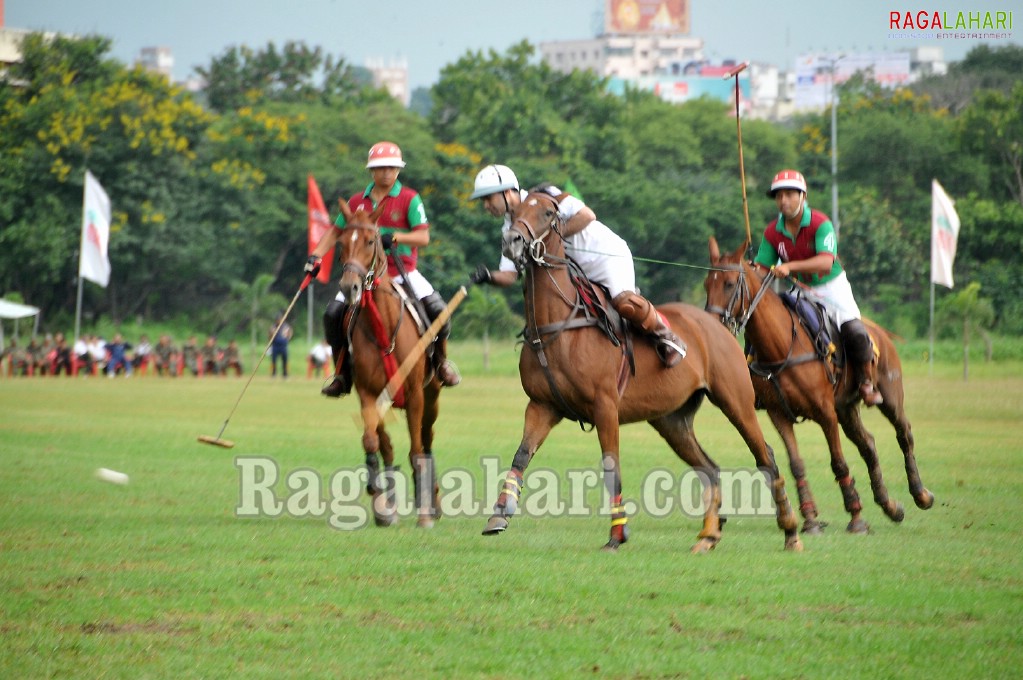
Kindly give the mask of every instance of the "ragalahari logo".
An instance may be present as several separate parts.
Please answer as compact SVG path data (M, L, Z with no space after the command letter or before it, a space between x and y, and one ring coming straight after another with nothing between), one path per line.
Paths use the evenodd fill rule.
M896 37L945 39L949 38L968 39L1011 39L1013 26L1013 11L990 11L978 10L956 11L919 9L917 10L890 10L888 18L889 30L902 32Z

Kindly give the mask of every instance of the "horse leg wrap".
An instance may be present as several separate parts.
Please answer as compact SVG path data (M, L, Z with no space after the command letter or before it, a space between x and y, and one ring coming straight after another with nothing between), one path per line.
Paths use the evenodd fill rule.
M431 454L425 453L412 456L415 503L418 513L424 515L434 516L437 510L433 505L434 496L435 472L434 460Z
M854 514L862 512L862 506L857 492L855 488L855 482L851 475L847 475L837 480L839 484L843 497L845 508L847 511Z
M627 542L629 534L627 523L627 516L622 501L621 493L611 498L611 521L610 538L612 542L616 542L620 544Z
M800 512L804 518L817 517L817 509L808 482L803 478L799 478L796 482L797 490L800 501Z
M505 517L510 517L515 514L522 487L523 478L522 472L513 468L508 473L505 479L503 487L494 509L495 514L501 515Z
M373 495L375 491L379 491L378 482L378 478L380 470L379 456L375 453L367 453L365 459L368 473L366 490L369 495Z

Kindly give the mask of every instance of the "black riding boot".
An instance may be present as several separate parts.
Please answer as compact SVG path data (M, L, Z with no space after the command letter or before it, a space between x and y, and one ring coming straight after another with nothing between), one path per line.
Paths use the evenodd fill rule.
M454 386L460 383L460 376L454 363L447 359L446 352L446 344L451 328L450 319L441 327L434 345L433 363L435 372L444 386ZM446 309L446 303L439 293L433 292L421 300L431 323Z
M334 398L338 398L351 392L352 382L351 358L348 352L345 323L345 319L348 307L344 302L335 299L328 304L323 316L324 334L332 349L335 366L333 381L320 390L323 395Z
M864 403L869 407L880 405L883 401L883 397L874 387L876 365L870 337L861 320L855 319L842 324L840 331L842 339L846 352L847 365L852 369Z

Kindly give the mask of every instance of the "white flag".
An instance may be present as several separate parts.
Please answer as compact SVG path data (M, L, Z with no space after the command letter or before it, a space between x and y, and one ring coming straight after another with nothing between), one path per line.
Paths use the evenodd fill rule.
M110 230L111 211L109 198L96 178L86 169L84 192L82 229L81 236L79 276L92 281L103 287L108 285L111 269L108 257L108 246Z
M932 180L932 227L931 258L932 282L950 288L954 288L953 277L953 264L956 253L958 235L960 227L960 221L952 201L937 180Z

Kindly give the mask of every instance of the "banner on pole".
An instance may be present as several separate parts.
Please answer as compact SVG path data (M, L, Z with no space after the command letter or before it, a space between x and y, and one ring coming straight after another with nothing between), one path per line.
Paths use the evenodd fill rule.
M935 178L932 182L932 221L931 260L932 282L950 288L954 288L953 275L953 263L955 259L960 222L952 200Z
M319 188L313 176L308 174L308 253L311 254L322 237L332 226ZM329 283L334 255L334 247L329 252L325 254L316 280L321 283Z
M111 209L109 198L97 179L86 169L84 189L79 276L92 281L103 287L108 286L111 270L108 254L108 247L110 231Z

